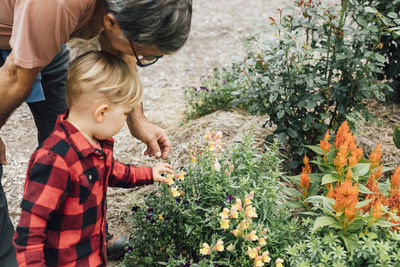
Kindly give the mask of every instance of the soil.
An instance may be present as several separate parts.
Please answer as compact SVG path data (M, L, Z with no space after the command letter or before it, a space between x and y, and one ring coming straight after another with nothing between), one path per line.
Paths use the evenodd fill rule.
M147 119L167 130L173 144L172 150L167 161L174 165L177 170L187 159L187 150L190 144L202 135L206 128L213 128L224 133L226 143L239 141L242 133L252 130L260 142L273 129L260 127L267 118L252 116L234 110L217 112L196 120L188 122L184 120L184 92L186 88L199 87L202 77L211 73L214 68L229 67L232 61L231 56L244 56L244 50L239 39L268 26L268 16L277 17L276 10L292 3L292 1L252 0L201 0L193 2L193 18L191 34L186 45L175 54L164 57L152 67L138 69L145 91L143 102ZM24 104L16 110L2 129L2 137L7 147L7 156L8 164L4 168L4 175L2 181L7 197L12 220L15 225L18 221L26 171L30 156L37 146L35 126L29 108ZM384 105L371 100L371 111L381 120L382 125L361 122L355 136L368 155L378 143L382 142L383 160L386 164L393 166L400 164L399 150L394 145L392 139L393 125L400 125L400 113L398 105ZM133 202L154 188L153 185L137 189L108 189L108 218L111 232L129 233L128 223L130 208ZM115 137L115 157L122 162L148 166L154 165L157 160L143 156L145 145L131 136L125 126ZM70 44L73 56L96 47L94 43L89 43L79 40L72 40ZM119 262L111 262L110 265L117 265Z

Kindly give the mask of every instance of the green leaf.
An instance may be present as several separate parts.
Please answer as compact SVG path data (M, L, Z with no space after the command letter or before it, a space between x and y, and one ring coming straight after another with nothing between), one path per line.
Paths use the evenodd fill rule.
M282 177L296 184L299 184L300 179L300 175L297 175L293 176L284 176Z
M309 202L317 202L315 203L321 202L325 204L332 205L334 205L335 201L336 200L323 196L316 195L318 196L313 196L309 197L304 201Z
M355 207L358 208L360 208L368 204L376 198L372 198L372 199L365 200L358 203L357 203Z
M384 173L389 172L387 171L392 171L396 168L394 167L383 166L381 172Z
M395 19L398 17L398 14L394 12L390 12L386 15L390 18Z
M399 224L392 223L383 219L379 218L381 219L378 219L375 223L375 225L377 225L381 227L391 227L399 225Z
M365 11L368 13L373 13L374 14L378 12L375 8L374 8L367 6L366 8L365 6Z
M370 167L370 163L359 163L353 167L352 170L353 176L360 177L368 173Z
M194 225L190 225L186 231L186 236L190 236L189 235L195 226Z
M368 189L365 185L359 183L358 185L358 189L360 193L365 194L372 194L373 192Z
M283 110L279 110L277 113L277 117L279 120L284 117L285 113L286 112L282 109Z
M394 127L394 131L393 140L396 146L396 147L400 149L400 131L398 127L397 126L396 124Z
M322 185L323 185L334 182L338 181L338 178L330 174L325 174L322 178L321 186Z
M370 240L377 239L378 237L378 235L377 234L373 232L369 232L367 235Z
M375 58L378 62L383 63L387 62L386 61L386 57L381 55L382 54L377 53L375 54Z
M325 155L324 151L319 147L321 146L311 145L302 145L305 147L310 149L316 153L320 155Z
M283 192L289 195L289 196L296 197L301 197L302 195L303 194L296 189L294 188L285 188L281 190L283 191L281 192Z
M326 216L321 216L315 220L314 225L312 231L315 231L320 228L331 225L337 222L336 221L334 218Z
M341 234L340 235L343 240L348 251L350 251L351 256L352 255L354 251L354 249L358 247L359 238L358 238L357 234L353 234L355 233L349 235Z
M290 127L287 129L287 134L292 138L297 138L298 134L296 130Z

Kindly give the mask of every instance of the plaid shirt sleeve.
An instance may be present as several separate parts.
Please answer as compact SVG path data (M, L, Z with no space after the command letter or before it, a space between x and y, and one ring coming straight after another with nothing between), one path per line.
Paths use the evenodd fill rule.
M120 162L113 159L113 165L112 163L113 168L111 174L109 178L108 185L111 187L117 187L130 188L138 186L147 185L153 183L153 172L151 167L137 167L131 164L124 164Z
M17 259L19 266L45 266L44 255L44 241L46 238L45 230L48 219L52 212L60 207L63 203L69 191L70 179L67 165L61 156L47 150L39 149L34 153L29 164L28 171L23 198L21 205L22 211L20 219L14 238L14 243L17 253Z

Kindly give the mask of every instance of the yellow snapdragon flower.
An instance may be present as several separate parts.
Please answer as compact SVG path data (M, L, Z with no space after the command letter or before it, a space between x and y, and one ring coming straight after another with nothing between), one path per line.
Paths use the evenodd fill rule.
M269 256L269 252L268 251L264 251L266 252L263 252L261 256L262 256L262 260L266 263L268 263L272 260L271 259Z
M173 187L171 190L171 195L175 198L180 196L180 194L177 187Z
M219 239L213 249L216 251L220 252L224 251L224 241L223 243L222 239Z
M254 259L258 256L258 252L257 248L252 248L248 247L248 251L245 253L250 257L248 258Z
M177 179L181 180L182 182L184 179L184 177L187 173L186 172L182 170L182 172L181 170L179 174L177 174Z
M247 240L251 241L255 241L258 240L258 237L255 230L252 231L246 236Z
M280 258L279 258L277 259L276 260L276 267L284 267L283 262L284 260Z
M254 218L258 217L256 212L255 208L251 206L247 206L245 211L245 215L249 218Z
M241 231L238 229L236 229L232 231L232 234L236 237L240 236L241 235Z
M228 229L230 224L230 221L227 219L222 219L220 225L221 228L224 229Z
M238 211L236 206L234 204L231 208L230 213L230 217L235 219L238 218Z
M260 238L259 241L259 245L262 246L266 245L266 241L265 238Z
M255 266L259 267L264 266L265 263L264 262L262 259L262 256L257 256L254 262L254 266Z
M237 198L234 205L238 211L242 211L243 210L242 206L242 202L241 199Z
M229 209L225 208L223 210L219 215L222 219L228 219L230 211Z
M211 250L209 245L205 242L202 244L202 248L200 249L200 253L203 255L209 255L211 254Z

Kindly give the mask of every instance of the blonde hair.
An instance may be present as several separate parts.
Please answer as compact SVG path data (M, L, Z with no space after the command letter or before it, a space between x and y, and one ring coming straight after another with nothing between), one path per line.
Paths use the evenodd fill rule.
M94 101L104 98L112 104L119 105L124 105L133 108L141 103L142 93L142 86L137 73L120 58L103 51L90 51L78 57L72 61L66 79L66 100L69 108L74 107L82 107Z

